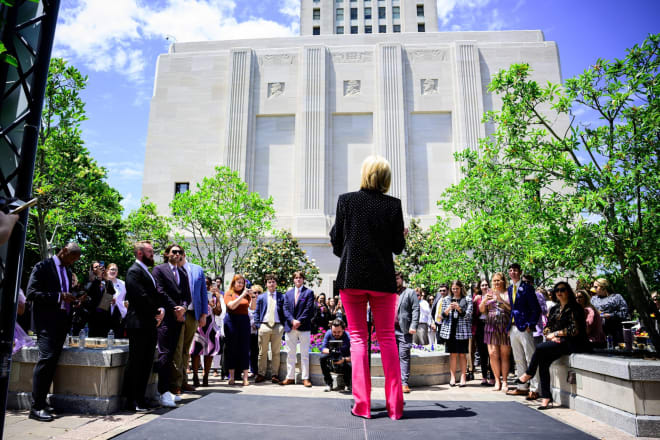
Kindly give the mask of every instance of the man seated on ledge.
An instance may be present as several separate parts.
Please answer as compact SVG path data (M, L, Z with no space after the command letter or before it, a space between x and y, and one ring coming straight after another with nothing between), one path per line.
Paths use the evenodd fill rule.
M350 339L348 335L345 331L345 324L343 320L335 319L331 324L331 329L326 332L321 348L322 355L320 359L320 364L326 385L325 391L328 392L332 390L332 383L331 371L338 373L343 374L344 382L349 391L351 387L352 374L350 352ZM331 341L341 341L341 347L333 348L331 342Z

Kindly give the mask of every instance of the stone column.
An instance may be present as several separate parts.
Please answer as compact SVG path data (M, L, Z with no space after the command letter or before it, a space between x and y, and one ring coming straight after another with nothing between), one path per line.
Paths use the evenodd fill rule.
M326 60L327 52L325 46L304 46L302 50L299 83L301 100L299 104L296 122L296 132L301 161L296 165L296 169L300 176L298 177L300 198L298 204L297 225L296 229L303 234L325 234L325 219L324 215L325 199L325 166L327 137L326 132L326 84L327 80L326 69Z
M454 143L457 152L466 148L477 149L479 137L485 137L485 128L482 119L484 114L480 65L478 49L474 41L457 41L453 46L454 64L454 94L455 108L453 117Z
M252 49L246 48L235 48L230 51L229 69L227 89L227 112L225 138L225 165L233 170L238 171L241 177L245 180L249 178L247 171L247 159L248 137L251 113L251 99Z
M377 48L376 91L377 99L375 116L376 122L376 146L375 151L389 160L392 168L392 182L389 194L402 200L404 215L408 213L406 182L406 149L405 104L404 93L402 48L400 44L379 44Z

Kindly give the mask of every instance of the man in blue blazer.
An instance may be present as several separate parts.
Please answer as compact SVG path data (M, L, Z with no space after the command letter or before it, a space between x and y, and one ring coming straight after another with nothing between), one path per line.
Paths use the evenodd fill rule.
M508 274L512 283L508 288L509 301L512 307L512 319L510 335L510 339L514 358L517 378L522 376L526 371L535 350L535 344L533 338L533 333L541 313L541 309L533 286L521 280L522 271L519 264L513 262L508 269ZM518 388L507 391L508 395L527 395L527 400L535 400L538 396L538 374L525 384L518 384ZM530 382L533 391L529 391Z
M182 249L181 258L178 265L185 270L188 277L189 288L191 293L191 303L187 305L185 316L184 324L182 328L174 355L173 361L175 366L175 370L173 374L171 388L174 390L175 394L179 394L183 391L195 391L194 387L188 384L187 369L190 359L190 347L198 326L204 327L208 311L208 296L206 286L206 280L204 272L201 266L186 261L185 249Z
M282 337L284 332L284 323L287 321L284 313L284 294L276 291L277 285L276 275L272 274L267 274L265 280L267 289L264 293L260 294L257 300L255 324L258 330L258 343L259 347L258 364L258 373L255 379L255 383L265 382L267 365L269 344L271 352L271 381L274 383L280 383L279 377L280 355Z
M296 347L300 343L301 363L301 371L304 387L311 387L312 385L309 379L309 350L310 344L311 324L314 308L314 292L303 285L304 283L304 274L300 271L296 271L293 276L294 288L286 292L284 302L284 306L285 322L284 326L287 356L287 375L282 385L295 384Z

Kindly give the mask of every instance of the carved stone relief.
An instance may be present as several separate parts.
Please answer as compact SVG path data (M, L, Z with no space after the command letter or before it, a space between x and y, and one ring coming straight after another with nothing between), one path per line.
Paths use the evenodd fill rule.
M338 63L360 63L369 62L373 60L373 54L370 52L340 52L334 53L332 55L333 62Z
M260 65L269 65L280 64L278 65L287 64L294 64L296 61L296 55L292 54L271 54L269 55L263 55L258 57L258 61Z
M421 79L421 94L424 95L434 94L438 93L438 79Z
M345 80L344 83L344 96L355 96L360 94L361 90L361 81L359 80Z
M268 83L268 97L269 99L275 97L283 95L285 90L285 83L283 82L274 82L272 83Z
M443 49L419 49L417 50L412 50L408 52L409 57L412 63L418 62L431 61L448 61L448 51Z

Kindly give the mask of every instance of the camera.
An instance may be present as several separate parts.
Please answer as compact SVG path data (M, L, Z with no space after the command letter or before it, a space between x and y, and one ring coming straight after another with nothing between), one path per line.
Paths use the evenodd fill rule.
M340 361L343 359L343 354L341 353L341 349L343 342L342 340L330 340L329 343L329 353L331 358L333 362Z

